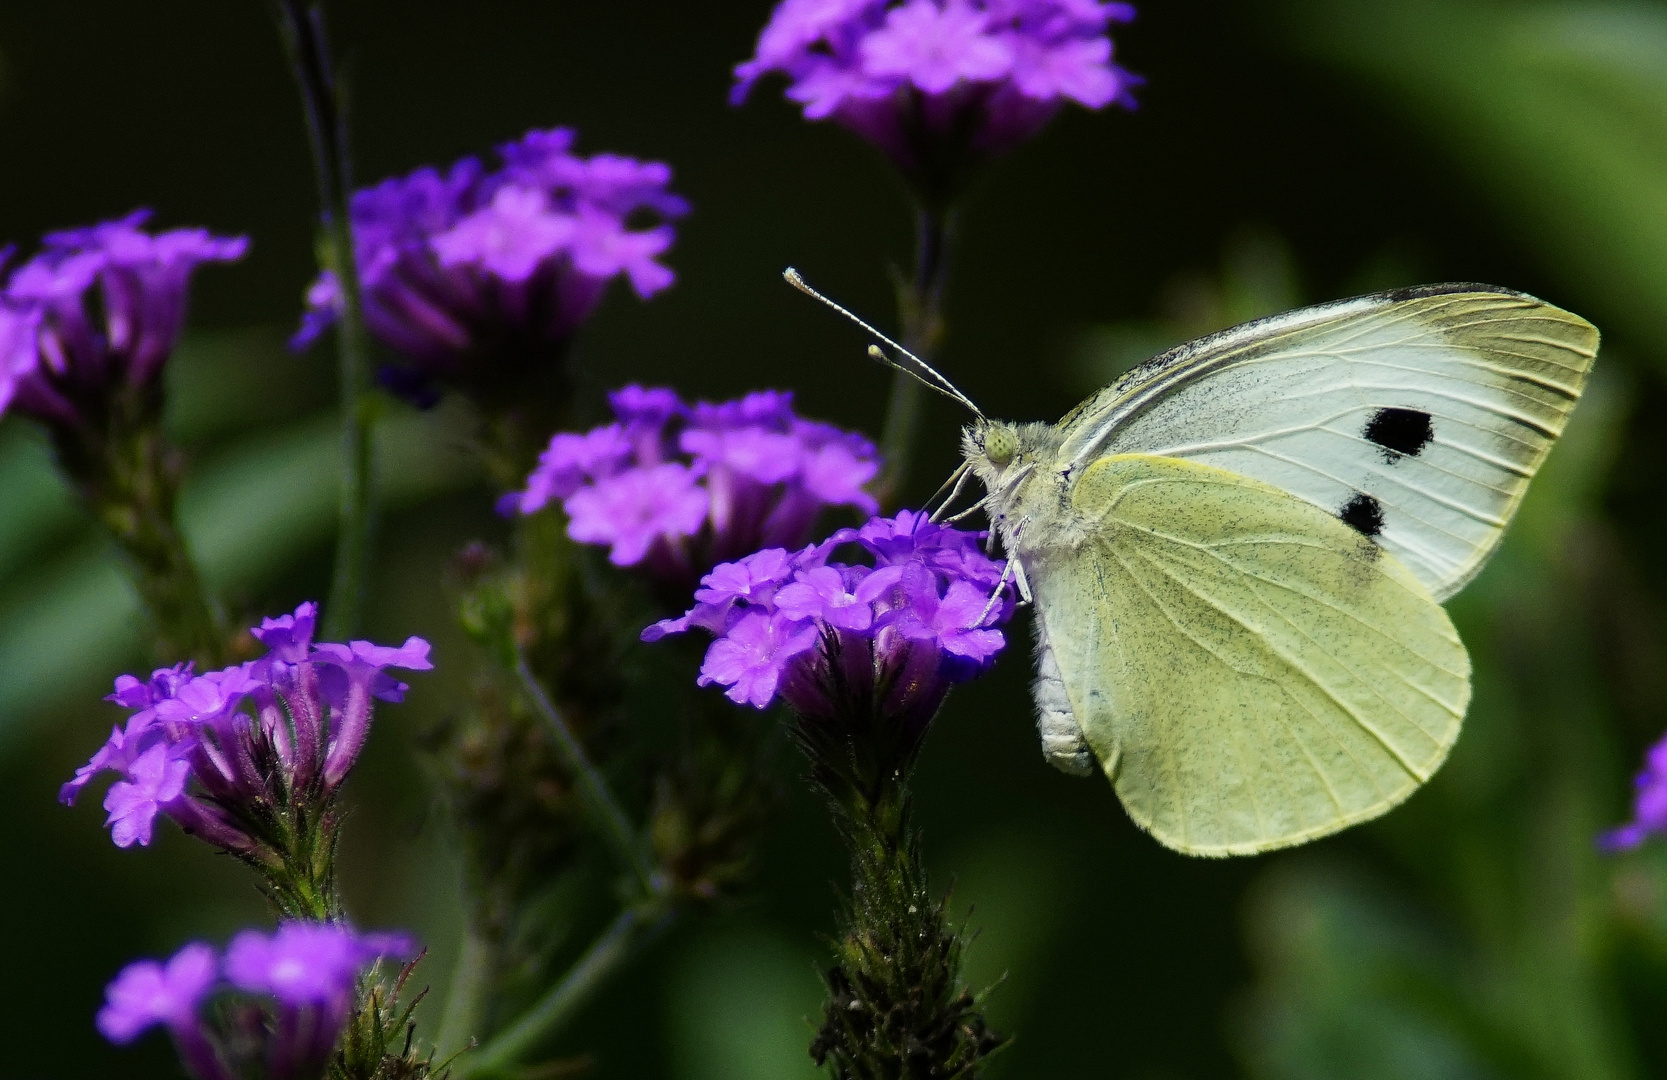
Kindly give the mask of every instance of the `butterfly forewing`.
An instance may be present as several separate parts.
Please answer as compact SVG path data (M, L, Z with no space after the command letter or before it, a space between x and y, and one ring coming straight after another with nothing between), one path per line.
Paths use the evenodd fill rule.
M1469 659L1444 611L1408 570L1333 515L1254 479L1184 460L1142 455L1104 457L1086 469L1072 490L1071 506L1085 542L1031 552L1038 613L1076 719L1132 817L1169 847L1199 855L1246 854L1299 843L1378 815L1398 803L1434 772L1456 738L1469 695Z
M1455 593L1485 563L1581 392L1596 352L1598 332L1585 320L1531 297L1477 285L1444 285L1368 296L1261 320L1164 353L1089 400L1062 421L1061 465L1079 469L1108 454L1146 453L1197 461L1256 478L1318 506L1398 557L1438 600Z

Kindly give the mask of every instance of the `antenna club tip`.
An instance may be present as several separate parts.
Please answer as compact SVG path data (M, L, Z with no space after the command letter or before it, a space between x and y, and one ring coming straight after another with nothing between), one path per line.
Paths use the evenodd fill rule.
M802 276L796 268L789 266L782 273L783 278L788 282L798 287L804 286L804 280Z
M883 362L887 360L886 354L878 345L870 344L867 350L867 354L872 358Z

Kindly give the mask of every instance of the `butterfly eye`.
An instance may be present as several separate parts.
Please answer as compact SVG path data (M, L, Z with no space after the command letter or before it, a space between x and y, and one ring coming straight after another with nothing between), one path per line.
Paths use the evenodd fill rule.
M991 463L997 466L1004 466L1014 458L1019 451L1018 438L1011 428L992 426L986 430L983 440L983 447L985 455Z

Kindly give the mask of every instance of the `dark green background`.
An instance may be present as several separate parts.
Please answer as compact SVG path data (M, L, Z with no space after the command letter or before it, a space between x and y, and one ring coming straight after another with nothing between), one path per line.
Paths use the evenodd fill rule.
M1165 852L1129 825L1106 784L1055 774L1036 752L1023 647L948 705L927 748L917 798L938 880L975 904L974 980L1010 976L990 1000L993 1016L1020 1036L998 1071L1009 1077L1640 1076L1667 1068L1667 870L1653 853L1600 862L1589 836L1624 814L1629 770L1666 721L1660 605L1667 293L1667 16L1659 5L1152 1L1118 37L1118 59L1147 78L1138 112L1070 113L988 176L967 207L950 285L944 369L992 414L1054 419L1116 368L1128 339L1157 343L1265 308L1421 280L1482 280L1530 291L1589 315L1606 331L1601 379L1498 563L1454 608L1479 670L1471 723L1447 772L1389 820L1283 856L1216 863ZM862 358L862 337L779 282L786 264L884 325L892 322L887 267L908 260L909 211L883 160L837 128L803 123L770 86L744 109L727 107L728 68L748 54L769 4L347 2L330 9L350 88L357 175L364 181L486 150L533 126L576 125L582 149L668 160L693 208L670 255L678 286L645 305L620 289L580 339L579 360L588 392L639 379L714 398L761 386L792 387L806 413L876 432L888 376ZM190 340L172 374L181 436L206 471L305 429L333 397L329 358L281 352L312 270L312 184L298 106L263 6L253 0L61 1L0 8L0 237L29 247L40 232L153 206L161 223L251 234L249 259L200 274ZM118 714L97 702L112 676L144 661L122 607L54 584L105 557L51 482L23 424L7 420L0 452L0 1076L173 1076L163 1039L115 1052L90 1027L105 981L126 961L262 919L242 871L166 828L151 850L114 850L93 799L65 812L53 795ZM799 1076L819 950L843 867L818 805L797 786L770 837L756 894L718 919L680 932L610 988L557 1052L594 1052L600 1077ZM455 426L394 410L400 422L436 432L408 463L412 490L384 517L372 619L376 637L431 636L438 666L401 707L384 708L355 787L346 885L361 923L414 925L434 946L426 977L441 989L456 927L454 869L411 742L462 694L468 661L437 585L445 556L468 538L500 534L485 487L450 479ZM273 612L325 591L328 536L281 522L259 534L260 557L226 582L241 609ZM917 498L952 466L957 415L936 401L926 423Z

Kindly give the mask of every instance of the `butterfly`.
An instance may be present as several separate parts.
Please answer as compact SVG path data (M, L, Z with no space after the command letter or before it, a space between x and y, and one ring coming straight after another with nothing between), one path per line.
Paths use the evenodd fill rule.
M1486 564L1580 396L1596 355L1599 331L1584 319L1520 292L1462 282L1379 293L1261 319L1172 349L1140 365L1053 424L993 421L916 357L884 358L973 409L954 489L971 474L987 488L982 500L1022 596L1035 604L1037 720L1045 758L1070 774L1105 773L1132 819L1167 847L1196 856L1248 855L1307 842L1386 813L1434 775L1457 739L1470 695L1470 659L1442 605Z

